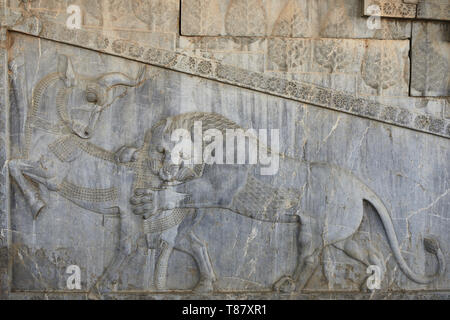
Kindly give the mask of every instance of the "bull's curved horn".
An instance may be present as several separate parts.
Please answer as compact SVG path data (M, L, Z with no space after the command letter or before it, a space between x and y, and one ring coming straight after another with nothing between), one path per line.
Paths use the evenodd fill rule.
M144 79L143 79L145 72L145 66L141 66L139 70L137 78L133 79L128 76L124 74L119 72L115 72L106 74L99 78L98 83L102 85L104 85L109 88L111 87L120 85L133 87L138 85L142 83Z

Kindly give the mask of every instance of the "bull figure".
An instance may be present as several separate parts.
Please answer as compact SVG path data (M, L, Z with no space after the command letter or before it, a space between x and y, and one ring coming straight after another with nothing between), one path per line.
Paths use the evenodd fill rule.
M140 73L136 79L132 79L124 74L116 72L102 75L98 77L88 77L75 73L70 59L66 56L59 56L58 72L52 73L40 80L34 89L32 103L28 112L25 127L25 141L21 159L9 160L9 172L21 190L31 210L32 215L36 219L46 205L40 194L44 187L48 190L58 192L65 197L79 205L90 210L96 209L101 213L118 211L108 205L101 207L104 202L96 201L97 205L89 200L89 189L84 188L74 185L70 182L69 169L83 153L98 154L102 152L87 141L93 134L102 112L127 92L127 87L134 87L141 83L144 69L140 69ZM96 200L111 200L117 196L114 187L100 191L92 189L91 197Z

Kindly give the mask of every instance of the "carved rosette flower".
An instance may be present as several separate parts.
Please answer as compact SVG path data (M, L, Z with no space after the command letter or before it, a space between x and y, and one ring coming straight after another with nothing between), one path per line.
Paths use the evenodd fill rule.
M101 35L98 35L95 42L96 44L97 49L101 50L105 50L109 45L109 39L106 37L100 34Z
M207 61L200 61L198 64L197 69L199 73L204 74L210 74L212 69L212 65L211 62Z
M394 3L390 2L385 2L383 5L382 10L383 8L383 13L386 15L394 15L396 10L396 7Z
M112 45L112 48L114 52L118 54L122 54L126 49L126 41L122 40L115 40Z
M160 50L159 50L151 48L146 52L144 59L150 62L158 64L160 62L161 58L161 54Z
M129 55L135 58L141 57L144 51L144 48L139 46L131 45L129 48Z

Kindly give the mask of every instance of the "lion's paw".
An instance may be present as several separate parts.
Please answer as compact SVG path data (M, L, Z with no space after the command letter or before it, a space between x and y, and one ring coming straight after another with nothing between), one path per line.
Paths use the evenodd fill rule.
M294 292L296 288L296 284L294 280L290 277L288 276L284 276L278 280L274 285L274 290L277 292L286 293L290 293Z

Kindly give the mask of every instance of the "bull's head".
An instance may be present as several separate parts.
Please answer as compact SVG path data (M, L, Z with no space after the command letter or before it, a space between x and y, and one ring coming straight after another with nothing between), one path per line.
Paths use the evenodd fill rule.
M84 139L91 138L102 111L111 105L117 99L125 95L127 91L127 87L133 87L143 83L143 79L145 67L141 68L136 79L132 79L122 73L117 72L104 74L98 77L88 77L77 74L74 70L70 59L66 56L60 56L59 61L58 68L61 78L65 83L67 95L64 100L65 104L64 109L61 113L65 113L63 119L66 124L75 134Z

